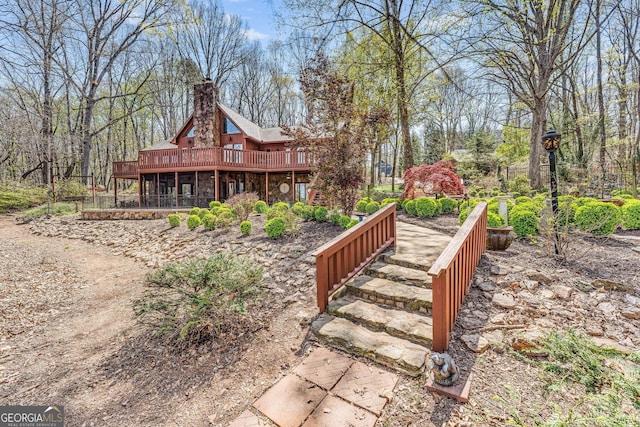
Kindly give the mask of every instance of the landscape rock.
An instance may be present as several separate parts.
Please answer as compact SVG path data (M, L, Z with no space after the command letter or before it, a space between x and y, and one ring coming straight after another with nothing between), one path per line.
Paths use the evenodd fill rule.
M552 282L553 280L551 277L539 271L535 270L528 270L524 273L528 278L529 280L533 280L539 282L543 284L548 284Z
M555 299L557 296L552 290L548 289L544 288L546 289L541 289L538 293L539 296L544 299L551 300Z
M627 303L640 307L640 298L636 297L632 295L626 294L624 297L624 301Z
M490 273L493 275L503 276L508 274L509 273L507 269L505 267L498 265L492 265L490 269Z
M480 335L476 334L472 334L468 335L464 335L460 338L468 348L476 353L480 353L484 352L488 348L490 344L485 338Z
M516 304L514 297L512 295L503 293L498 293L493 296L493 298L492 302L497 305L504 308L514 308Z
M482 290L482 291L489 292L493 291L496 289L496 285L494 283L487 281L485 281L478 284L478 288Z
M560 285L556 284L551 286L551 291L560 298L563 299L567 299L571 296L572 292L572 288L568 287L569 286Z
M615 314L616 310L616 308L612 303L608 302L600 302L602 303L598 304L597 309L601 311L605 316L611 316Z
M621 310L622 317L623 316L629 319L636 320L640 319L640 308L636 307L626 307Z
M606 290L613 290L625 292L631 292L635 291L633 285L625 284L610 280L606 279L599 278L592 281L591 285L596 288L603 288Z

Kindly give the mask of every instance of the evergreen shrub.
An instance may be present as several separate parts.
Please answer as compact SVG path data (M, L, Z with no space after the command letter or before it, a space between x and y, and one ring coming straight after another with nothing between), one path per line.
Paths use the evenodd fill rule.
M327 218L328 210L326 207L322 206L318 206L314 208L314 219L319 222L325 222Z
M370 201L366 206L365 211L367 214L371 214L376 212L380 209L380 205L379 203L375 201Z
M187 223L187 227L191 230L193 230L199 227L202 223L198 215L192 214L188 216Z
M577 208L575 215L575 223L580 230L588 232L598 236L609 235L615 231L620 222L620 208L611 203L595 201L584 205Z
M538 231L539 218L536 212L524 208L516 209L517 205L511 212L509 220L515 234L520 237L526 237L536 235Z
M209 231L215 229L217 222L217 216L210 213L209 213L204 216L202 220L204 228L204 229Z
M267 212L269 208L265 201L261 200L259 200L255 203L254 207L254 211L260 214L263 214Z
M178 214L169 214L168 217L170 227L174 228L180 226L181 224L181 216Z
M240 230L241 234L246 235L250 234L252 229L252 224L250 221L246 220L240 223Z
M274 217L266 222L265 227L266 234L271 238L276 239L280 238L285 232L285 223L282 217Z
M452 213L455 209L456 208L458 203L455 199L447 198L441 198L437 200L441 207L443 213Z
M416 212L419 217L424 218L429 218L435 216L437 212L437 203L434 199L423 197L416 200L415 205Z

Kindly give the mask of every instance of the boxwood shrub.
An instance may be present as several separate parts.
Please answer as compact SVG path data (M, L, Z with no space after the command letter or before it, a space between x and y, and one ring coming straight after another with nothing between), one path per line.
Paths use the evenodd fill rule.
M611 203L595 201L586 204L577 208L575 215L575 222L579 229L599 236L608 235L614 232L620 223L620 208Z
M359 220L355 219L351 220L350 221L345 228L348 229L349 229L358 224L359 224Z
M536 212L523 208L517 210L517 206L512 209L510 216L510 224L513 228L515 234L520 237L526 237L535 235L538 231L539 218Z
M640 200L632 199L627 201L621 208L622 220L622 224L625 229L634 230L640 229Z
M374 213L380 209L380 205L379 203L375 201L370 201L372 202L367 203L365 210L366 214L370 214Z
M265 201L261 200L259 200L255 203L254 208L254 210L258 213L263 214L267 212L269 208Z
M416 211L418 216L423 218L432 217L436 215L437 211L437 203L434 199L423 197L416 200L415 205Z
M217 222L217 218L214 214L209 213L204 216L202 220L205 230L211 230L215 229Z
M266 222L265 227L265 231L267 235L271 238L276 239L280 238L285 232L285 223L282 217L274 217Z
M409 200L404 206L405 211L410 215L415 216L417 216L416 201L414 198L413 200Z
M330 223L338 225L341 215L339 212L334 211L330 214L329 219L329 221Z
M198 215L193 214L189 216L187 220L187 227L191 230L193 230L199 227L202 223Z
M380 206L383 207L391 203L396 203L396 210L399 208L401 208L400 204L400 198L385 198L381 201Z
M355 207L357 212L366 212L367 205L372 201L372 199L368 197L365 197L357 202Z
M338 222L340 226L344 229L347 229L348 224L351 222L351 218L350 217L346 215L342 215L339 220Z
M297 202L293 204L291 208L293 213L298 216L303 216L303 211L306 207L310 207L305 204L306 203L301 202Z
M504 220L499 214L492 212L487 211L487 226L490 227L500 227L504 226Z
M240 223L240 230L241 234L246 235L250 234L252 229L252 224L250 221L246 220Z
M456 208L458 203L455 199L447 198L441 198L437 200L441 207L443 213L452 213L455 209Z
M315 220L319 222L325 222L327 218L328 210L326 207L322 206L316 206L313 211L313 215Z
M178 214L169 214L168 217L170 227L174 228L180 226L181 224L181 216Z

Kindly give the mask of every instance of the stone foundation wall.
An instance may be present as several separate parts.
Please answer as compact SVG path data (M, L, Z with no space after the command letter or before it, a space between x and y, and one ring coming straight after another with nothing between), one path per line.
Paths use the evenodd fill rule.
M144 220L165 219L171 213L188 213L190 210L120 210L114 209L112 210L86 210L81 212L82 219L87 220Z

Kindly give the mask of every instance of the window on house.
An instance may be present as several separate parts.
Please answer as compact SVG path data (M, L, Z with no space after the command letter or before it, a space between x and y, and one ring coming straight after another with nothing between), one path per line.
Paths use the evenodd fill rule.
M231 120L230 121L227 117L223 117L223 133L226 134L235 134L240 133L240 131Z
M296 183L295 186L296 200L301 201L307 202L307 183Z
M185 137L194 137L194 127L192 126L185 135Z

